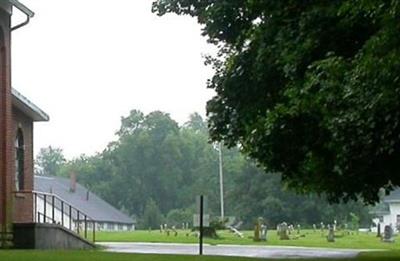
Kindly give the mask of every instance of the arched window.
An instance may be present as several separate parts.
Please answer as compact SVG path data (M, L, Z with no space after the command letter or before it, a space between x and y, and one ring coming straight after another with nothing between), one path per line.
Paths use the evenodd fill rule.
M24 186L24 143L23 134L21 129L18 129L16 138L15 143L15 183L16 189L17 191L22 190L23 190Z

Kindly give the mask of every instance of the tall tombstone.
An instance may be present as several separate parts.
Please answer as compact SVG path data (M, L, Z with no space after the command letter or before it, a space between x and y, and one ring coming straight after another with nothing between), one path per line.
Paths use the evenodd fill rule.
M328 232L327 241L330 242L335 242L335 235L334 231L335 233L334 226L332 225L328 225Z
M260 228L261 228L260 235L260 240L263 241L267 241L267 226L264 224L262 224Z
M382 240L383 242L394 243L393 232L393 230L391 226L387 225L384 228L384 234Z
M256 241L260 241L260 228L261 230L259 222L257 221L254 227L254 235L253 240Z
M279 239L282 240L289 240L288 230L288 226L286 222L284 222L279 225Z

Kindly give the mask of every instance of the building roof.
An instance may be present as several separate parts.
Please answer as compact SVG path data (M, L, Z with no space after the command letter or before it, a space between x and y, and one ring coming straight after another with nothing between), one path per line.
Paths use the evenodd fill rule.
M75 192L70 192L70 187L71 183L70 179L58 177L53 177L37 176L36 174L34 182L34 190L38 192L49 193L53 193L69 204L81 211L97 222L107 222L125 224L131 224L135 223L134 220L115 208L105 201L93 193L89 192L89 198L87 201L87 196L88 190L80 184L76 183L76 188Z
M49 120L49 116L43 111L33 103L15 89L13 87L12 92L12 102L13 106L14 106L20 110L28 116L34 121L47 121Z
M400 188L396 188L396 189L390 192L390 194L384 197L383 202L388 203L396 203L396 202L400 203Z
M380 216L389 215L390 213L390 209L388 204L383 202L375 205L369 212L371 214L376 216Z

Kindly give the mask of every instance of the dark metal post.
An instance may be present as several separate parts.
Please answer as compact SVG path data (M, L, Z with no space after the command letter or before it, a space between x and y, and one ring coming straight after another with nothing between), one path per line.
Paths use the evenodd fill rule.
M72 230L72 207L73 206L69 205L69 229Z
M46 216L47 214L46 213L47 197L45 193L44 196L44 222L42 223L46 223Z
M87 238L87 217L85 214L84 219L84 236L86 240Z
M77 210L77 234L81 233L80 232L80 218L79 220L80 216L79 218L80 214L79 210Z
M36 213L38 213L37 208L37 193L34 193L34 198L35 196L34 203L35 207L34 208L34 222L37 223L35 222L39 223L39 220L37 220L37 216Z
M96 230L96 223L93 219L93 243L95 243L95 238L96 240L95 236L96 231L95 233Z
M55 223L55 198L53 194L52 199L52 223Z
M61 200L61 223L63 227L64 225L64 201Z
M200 220L199 237L199 255L203 255L203 195L201 195L200 198Z

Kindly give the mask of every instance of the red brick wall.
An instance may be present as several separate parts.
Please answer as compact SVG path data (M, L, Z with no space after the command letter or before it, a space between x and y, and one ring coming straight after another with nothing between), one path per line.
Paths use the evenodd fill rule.
M0 5L0 218L1 230L3 231L11 229L12 221L12 197L11 188L13 164L12 158L13 152L13 138L11 96L11 76L10 72L11 68L10 49L10 5L6 2L2 1Z
M24 143L24 184L23 191L17 192L15 184L16 175L15 162L13 165L13 177L12 188L14 201L13 212L13 223L24 223L33 221L33 199L31 193L22 193L25 192L31 192L33 189L33 174L34 170L33 161L33 124L32 120L22 113L22 112L15 108L14 107L12 111L13 119L13 125L14 141L16 138L17 132L19 129L22 131ZM16 151L14 145L13 156L14 161Z

